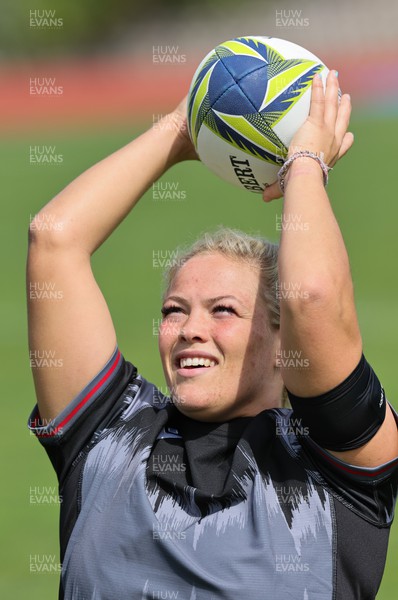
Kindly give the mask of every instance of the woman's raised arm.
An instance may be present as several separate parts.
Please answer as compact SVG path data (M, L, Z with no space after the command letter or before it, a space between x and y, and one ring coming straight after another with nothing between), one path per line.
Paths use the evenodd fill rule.
M296 396L310 399L325 394L343 382L356 369L362 354L362 341L355 307L353 286L348 257L343 238L324 187L322 170L314 159L308 156L298 158L292 164L287 174L283 210L284 222L295 219L305 224L305 228L287 228L282 232L279 256L279 271L281 294L281 350L282 376L287 389ZM335 72L330 71L325 94L320 78L314 78L309 118L293 139L289 153L306 150L324 158L327 165L332 166L352 146L353 136L347 131L351 110L350 97L344 94L339 103L338 82ZM384 421L378 423L379 411L385 410L383 393L372 405L363 404L362 413L351 403L346 411L350 416L348 420L338 407L334 411L334 424L346 432L348 424L354 424L352 431L358 432L356 425L363 427L363 435L378 425L375 435L362 445L350 439L351 449L331 452L337 457L352 464L365 467L376 467L398 456L398 439L397 428L391 409L387 406ZM263 194L267 202L281 193L274 185ZM298 294L283 294L283 290L299 290ZM332 424L330 419L324 423L331 432Z
M57 416L66 406L104 366L111 356L116 346L116 335L108 307L92 273L90 259L95 250L103 243L132 209L151 184L175 163L196 157L186 129L184 100L176 110L138 138L90 168L74 180L38 213L30 225L27 277L29 348L40 416L45 423ZM57 292L55 300L40 299L35 290L44 288ZM42 223L48 223L50 227L43 228Z

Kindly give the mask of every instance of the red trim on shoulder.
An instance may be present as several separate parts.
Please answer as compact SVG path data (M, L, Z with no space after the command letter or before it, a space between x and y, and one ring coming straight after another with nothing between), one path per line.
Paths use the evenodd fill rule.
M351 474L358 475L366 477L374 477L379 475L391 469L397 462L398 458L394 459L387 464L383 465L379 468L375 467L375 468L356 467L348 464L344 465L339 461L334 459L334 457L325 452L325 451L317 445L317 451L329 462L336 466L342 470Z
M65 417L61 423L60 423L48 433L42 433L38 432L36 433L37 437L52 437L56 435L84 406L92 397L103 385L110 377L112 375L120 361L121 357L120 349L117 353L113 362L110 366L108 370L93 388L88 392L74 409Z

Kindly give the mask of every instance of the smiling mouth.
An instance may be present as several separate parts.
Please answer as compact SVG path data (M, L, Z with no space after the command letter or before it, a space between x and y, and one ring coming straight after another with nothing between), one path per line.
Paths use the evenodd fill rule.
M182 358L177 362L177 366L181 369L191 369L204 368L208 368L216 366L216 361L208 358L198 357L191 358Z

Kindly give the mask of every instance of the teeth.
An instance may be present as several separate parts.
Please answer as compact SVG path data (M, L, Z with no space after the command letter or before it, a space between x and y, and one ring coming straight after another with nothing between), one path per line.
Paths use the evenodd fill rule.
M212 367L216 365L215 361L207 358L201 357L195 357L191 358L184 358L180 359L180 368L188 367L193 366L197 366Z

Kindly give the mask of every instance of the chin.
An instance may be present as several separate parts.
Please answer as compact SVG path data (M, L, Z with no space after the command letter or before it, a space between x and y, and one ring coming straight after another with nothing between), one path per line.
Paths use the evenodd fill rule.
M222 413L214 408L203 406L199 406L195 405L193 406L185 404L176 404L177 409L184 415L194 420L205 422L216 422L220 421L228 420L228 417L224 417Z
M173 403L181 413L191 418L199 420L212 420L220 413L225 411L225 408L219 406L219 404L215 398L209 398L208 394L191 389L186 392L179 385L172 395Z
M240 416L249 416L243 413L244 411L238 407L233 405L227 406L221 404L215 399L212 400L195 397L197 398L188 397L183 401L174 399L174 403L178 410L184 415L192 419L205 422L222 422L230 420Z
M180 393L178 389L172 396L174 404L183 412L207 411L211 411L214 407L214 403L208 397L204 397L198 394L192 394L192 392L187 394Z

